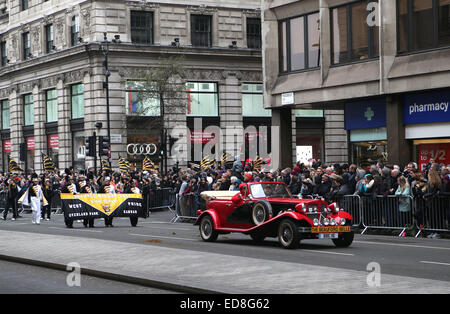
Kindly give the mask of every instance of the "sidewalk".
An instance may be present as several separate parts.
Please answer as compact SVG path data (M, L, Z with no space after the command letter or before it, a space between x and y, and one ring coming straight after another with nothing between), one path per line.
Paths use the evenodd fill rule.
M370 288L367 284L367 272L292 263L271 261L209 253L197 252L181 249L168 248L142 244L135 244L67 236L37 235L33 233L0 231L0 258L8 256L27 260L32 263L52 264L53 268L58 265L64 270L69 262L77 262L83 270L89 270L88 275L95 275L121 277L129 282L152 284L159 288L172 288L178 291L197 293L215 292L236 294L245 293L257 294L318 293L448 293L450 286L449 282L388 275L382 275L381 286L377 288Z

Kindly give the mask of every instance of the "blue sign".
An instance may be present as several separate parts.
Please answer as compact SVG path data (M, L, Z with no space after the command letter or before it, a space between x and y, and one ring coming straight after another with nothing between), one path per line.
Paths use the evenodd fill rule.
M403 96L403 124L409 124L427 123L438 122L450 122L450 90L445 90L447 91L431 92L410 94Z
M345 130L362 129L375 128L386 127L386 98L378 98L376 99L364 100L348 103L345 104Z

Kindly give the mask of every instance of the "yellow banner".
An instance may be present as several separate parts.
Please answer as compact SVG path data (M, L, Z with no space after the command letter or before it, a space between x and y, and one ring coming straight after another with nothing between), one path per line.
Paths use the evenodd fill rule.
M132 198L137 199L142 199L142 194L75 194L77 195L69 194L61 194L61 200L79 200L92 207L102 212L107 215L111 215L118 207L128 199Z

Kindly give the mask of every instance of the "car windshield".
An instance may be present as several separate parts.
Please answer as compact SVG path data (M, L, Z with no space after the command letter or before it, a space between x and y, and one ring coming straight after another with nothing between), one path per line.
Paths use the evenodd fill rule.
M285 185L276 183L262 183L260 184L254 184L250 185L251 193L254 198L279 197L286 198L290 198L292 197Z

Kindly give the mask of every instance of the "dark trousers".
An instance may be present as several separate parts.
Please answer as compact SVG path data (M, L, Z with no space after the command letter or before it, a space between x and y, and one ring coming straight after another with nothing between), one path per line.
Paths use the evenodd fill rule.
M106 217L105 220L105 226L112 226L113 217Z
M16 219L18 215L17 206L17 204L16 199L7 199L7 201L5 207L4 214L3 212L3 217L6 219L9 209L10 208L12 208L13 214L13 218Z
M85 219L83 220L83 224L86 228L87 226L91 227L94 227L94 219Z
M51 205L49 204L45 206L43 206L41 213L41 218L44 219L46 214L47 214L47 218L50 219L51 213Z

